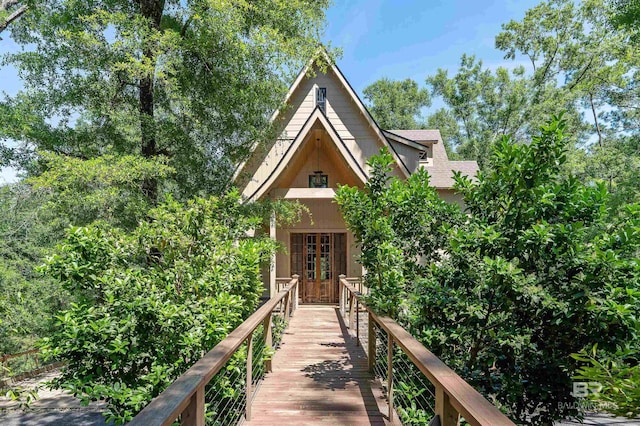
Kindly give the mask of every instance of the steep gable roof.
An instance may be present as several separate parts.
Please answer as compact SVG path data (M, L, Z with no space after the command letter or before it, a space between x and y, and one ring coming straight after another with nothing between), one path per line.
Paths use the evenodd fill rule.
M265 180L252 187L246 187L243 195L249 200L256 200L262 197L270 188L270 187L283 172L287 166L292 160L304 142L308 139L307 136L316 123L320 123L327 132L331 141L335 144L337 148L358 179L363 183L367 182L368 177L367 173L356 160L350 152L347 146L341 138L326 116L319 107L316 107L292 142L283 152L274 168Z
M369 126L370 131L374 134L380 145L387 148L393 156L401 175L407 177L411 174L411 170L407 166L393 146L379 127L361 100L346 79L338 67L330 58L324 49L321 49L318 54L323 56L327 63L327 74L332 73L338 81L340 86L352 101L355 109ZM298 88L309 74L312 67L316 66L316 60L310 60L302 70L290 88L285 98L285 103L290 103ZM258 144L253 144L251 156L237 167L233 177L234 181L238 182L242 173L248 168L248 164L257 160L256 156L268 154L263 150L258 150ZM275 122L281 115L282 111L278 110L271 116L271 122ZM360 164L364 160L357 160L356 162L361 170L366 170L365 164ZM331 121L325 116L324 118L329 121L329 126L333 127ZM316 73L320 70L314 70ZM316 114L315 111L310 114ZM296 138L300 137L299 133ZM344 141L341 142L345 146Z

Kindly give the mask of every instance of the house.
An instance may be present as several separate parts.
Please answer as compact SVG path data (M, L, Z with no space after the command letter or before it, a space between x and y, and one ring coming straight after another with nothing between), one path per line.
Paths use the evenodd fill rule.
M460 202L459 198L452 190L454 169L473 176L478 169L476 161L449 161L439 130L384 130L379 127L337 66L329 65L323 70L312 61L299 75L291 87L286 98L287 108L274 114L272 119L281 126L282 132L269 146L256 146L247 161L238 166L234 178L245 200L253 201L267 198L299 200L309 208L312 218L306 217L299 223L289 227L277 227L273 219L270 224L270 236L279 241L287 248L287 253L277 253L265 278L269 285L265 292L272 296L276 290L276 277L288 277L297 273L301 279L300 295L302 303L335 303L338 298L338 276L342 274L355 277L362 276L362 268L355 260L360 253L353 236L347 229L334 199L335 191L339 184L363 187L369 176L368 159L386 147L395 159L392 174L406 180L419 167L426 167L431 176L431 182L443 199L452 202Z

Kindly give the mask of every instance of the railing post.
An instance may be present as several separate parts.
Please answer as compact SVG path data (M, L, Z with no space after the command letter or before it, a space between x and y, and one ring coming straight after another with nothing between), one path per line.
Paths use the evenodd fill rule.
M370 312L368 312L368 372L374 373L375 364L376 362L376 343L375 322Z
M272 312L269 312L263 321L263 339L267 350L273 350L272 326L271 322L272 318ZM272 372L272 353L269 357L265 358L264 363L265 372Z
M345 313L345 292L346 290L344 286L343 281L346 277L344 274L340 274L339 277L339 307L341 315L344 317Z
M251 410L252 388L252 361L253 331L247 339L247 349L246 372L246 401L245 416L246 420L251 420Z
M393 337L389 331L387 334L388 339L387 362L387 378L388 400L388 407L389 409L388 413L389 421L393 423L393 343L394 345Z
M288 320L288 319L290 315L290 305L291 293L290 291L286 293L285 300L285 307L283 315L284 318Z
M355 305L354 303L355 297L353 293L349 292L349 329L353 330L354 326L354 311Z
M204 388L203 386L196 389L196 392L192 396L188 405L183 412L181 416L181 426L205 426L205 407Z
M458 426L458 414L454 407L451 405L449 397L444 390L443 386L436 385L435 392L436 396L435 405L435 414L439 416L441 426Z
M360 312L359 305L359 301L356 297L356 346L360 346L360 340L359 336L360 332L359 325L359 310Z
M294 294L294 302L293 307L294 305L294 311L298 309L299 305L299 289L300 285L299 280L299 275L295 273L292 277L296 282Z

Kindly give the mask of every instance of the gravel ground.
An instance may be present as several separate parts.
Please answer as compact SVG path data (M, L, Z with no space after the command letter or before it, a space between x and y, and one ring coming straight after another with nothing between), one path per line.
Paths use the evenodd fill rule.
M60 374L56 369L36 377L20 382L21 387L33 389L39 387L37 400L31 403L30 407L23 410L18 403L4 396L0 396L0 426L37 426L41 425L62 426L69 426L73 425L86 426L90 425L101 426L106 425L104 418L101 413L105 405L101 403L93 403L88 406L82 406L79 400L69 393L58 390L51 390L44 388L43 384Z

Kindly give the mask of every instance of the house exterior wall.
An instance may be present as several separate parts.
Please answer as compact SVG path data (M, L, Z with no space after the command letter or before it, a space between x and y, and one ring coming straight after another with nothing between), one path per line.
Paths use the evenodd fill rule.
M283 130L279 138L270 146L256 147L266 153L266 156L254 155L244 168L244 173L252 177L245 177L246 181L243 191L244 197L250 197L271 174L284 154L302 129L315 108L315 92L318 87L323 87L327 89L326 103L326 116L340 138L357 162L368 172L366 162L372 156L378 154L383 145L375 131L359 111L354 102L342 86L334 73L330 70L325 74L316 69L314 78L304 77L289 99L290 105L279 119L281 123ZM394 164L393 173L398 176L403 176L398 166Z
M441 198L448 203L457 204L461 207L465 206L461 195L456 193L451 189L437 189L437 192L440 197Z
M398 155L402 160L412 174L416 170L419 164L419 159L416 149L400 143L394 141L390 141L391 145Z
M266 197L296 199L309 209L310 215L304 214L301 223L285 227L267 226L269 234L280 243L285 250L276 254L271 266L264 269L265 297L274 292L276 277L291 277L291 234L296 233L346 233L347 276L360 277L363 271L356 259L361 253L352 234L346 228L344 221L332 197L338 185L363 186L371 173L366 162L384 147L389 147L396 160L393 164L392 174L402 179L424 166L432 177L431 183L444 201L463 205L461 197L451 190L453 163L449 161L439 132L431 130L400 130L385 133L379 129L337 68L329 66L324 74L317 67L309 74L299 76L287 100L288 106L275 116L279 137L271 143L254 147L252 156L245 164L241 165L235 178L245 198L253 200ZM328 177L328 188L309 188L309 176L319 169ZM317 88L326 88L325 110L321 111L316 104ZM418 155L425 148L430 155L427 160L421 162ZM458 164L454 166L468 175L469 164Z

